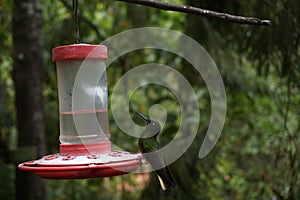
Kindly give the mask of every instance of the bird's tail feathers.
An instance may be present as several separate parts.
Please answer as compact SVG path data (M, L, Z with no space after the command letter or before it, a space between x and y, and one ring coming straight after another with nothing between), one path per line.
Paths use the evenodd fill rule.
M159 175L157 176L161 187L163 191L167 190L167 188L160 176Z
M169 170L168 167L167 167L160 169L155 172L157 172L159 181L161 186L164 191L167 190L177 188L177 185L175 180L173 176Z

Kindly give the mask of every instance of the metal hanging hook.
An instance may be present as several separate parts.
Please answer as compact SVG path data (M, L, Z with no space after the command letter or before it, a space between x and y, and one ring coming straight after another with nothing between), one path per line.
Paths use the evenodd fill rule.
M76 43L79 44L80 42L79 26L79 22L78 11L78 0L73 0L73 11L75 16L75 20L76 28L75 26L76 38Z

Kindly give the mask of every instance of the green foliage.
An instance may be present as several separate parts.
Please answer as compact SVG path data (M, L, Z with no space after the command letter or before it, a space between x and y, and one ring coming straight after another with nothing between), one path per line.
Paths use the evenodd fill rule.
M12 46L11 22L12 3L9 1L1 0L0 3L0 50L1 48L0 55L0 111L1 115L0 120L0 146L3 148L0 148L0 157L6 157L4 160L8 159L6 154L7 148L12 148L16 146L16 128L14 124L15 115L14 98L14 88L13 81L11 76L12 68L12 60L11 56L12 52Z
M48 181L48 198L51 199L62 199L60 200L69 199L77 200L86 199L96 200L105 199L140 199L142 190L145 184L141 181L145 178L143 176L134 174L130 174L128 175L114 177L98 179L72 180L52 180Z
M15 198L15 187L14 183L15 179L15 167L11 165L8 165L4 163L0 160L0 170L1 168L0 175L0 198L2 199L11 200Z

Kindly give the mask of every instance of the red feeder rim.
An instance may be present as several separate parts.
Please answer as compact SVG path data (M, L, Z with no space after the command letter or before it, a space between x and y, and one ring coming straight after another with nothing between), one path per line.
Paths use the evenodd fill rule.
M79 155L90 155L106 153L111 152L111 142L100 142L102 143L90 144L60 144L60 155L81 156Z
M53 62L59 61L61 60L80 59L91 58L102 59L106 59L108 58L107 53L107 47L103 45L99 45L81 44L76 44L72 45L60 46L52 49L52 58Z
M21 164L17 167L21 170L33 172L38 176L42 178L53 179L75 179L94 178L114 176L126 174L135 171L141 163L142 156L139 154L132 154L128 152L120 151L111 151L111 142L101 142L103 143L91 144L61 144L60 147L61 152L60 153L44 156L41 159L37 160L28 161Z

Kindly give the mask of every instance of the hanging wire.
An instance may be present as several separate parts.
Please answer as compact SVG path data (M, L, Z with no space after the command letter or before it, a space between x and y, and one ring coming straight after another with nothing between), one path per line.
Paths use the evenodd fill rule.
M75 30L76 34L76 43L79 44L80 42L79 26L79 22L78 11L78 0L73 0L73 10L75 17L75 22L76 26Z

